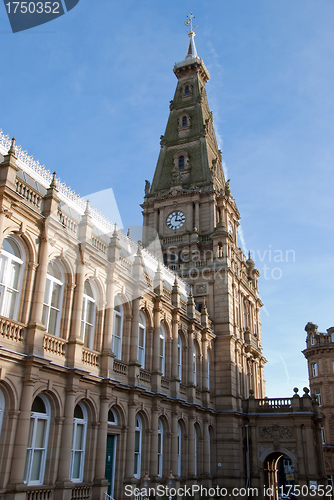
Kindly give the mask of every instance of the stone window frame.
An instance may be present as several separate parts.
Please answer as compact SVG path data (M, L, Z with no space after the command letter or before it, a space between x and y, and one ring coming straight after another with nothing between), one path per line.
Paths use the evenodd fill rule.
M191 126L191 119L189 115L186 111L184 111L180 114L178 122L178 129L183 131L185 130L189 130ZM187 123L185 126L183 123L183 119L185 118L187 119Z
M87 432L88 422L88 413L85 405L81 401L76 404L74 411L73 420L73 429L71 451L70 468L69 479L74 483L80 483L83 481L86 449ZM75 461L78 455L80 456L79 471L79 477L73 477ZM82 433L82 438L81 447L77 449L77 434L78 426L80 426L83 428ZM83 417L79 417L75 416L75 411L78 406L81 409Z
M190 168L190 161L188 153L184 150L180 150L182 151L179 151L175 154L173 159L174 165L174 172L179 172L183 173L185 172L189 172ZM184 169L180 170L179 169L179 158L180 156L184 156L184 161L185 165Z
M193 95L194 90L193 89L193 85L189 82L185 82L182 86L182 98L185 99L192 97ZM189 89L189 93L186 93L186 88L188 87Z
M25 472L24 483L28 485L40 485L44 484L44 479L46 460L48 448L48 443L50 426L51 412L51 406L49 400L45 395L40 393L41 394L36 395L33 401L31 409L30 426L29 436L31 441L27 448L25 467ZM38 468L38 479L31 479L33 469L35 462L35 454L40 454L41 458ZM39 409L33 409L34 404L38 397L44 405L45 411L39 411ZM42 435L37 438L37 435L40 431L40 427L38 424L42 421L46 422L42 431ZM39 440L42 443L38 446Z

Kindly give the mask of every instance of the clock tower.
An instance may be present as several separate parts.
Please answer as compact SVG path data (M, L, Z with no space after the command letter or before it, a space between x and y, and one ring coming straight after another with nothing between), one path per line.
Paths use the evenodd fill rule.
M260 275L250 256L246 257L238 246L238 228L240 215L230 190L229 181L225 179L222 164L222 153L218 148L213 125L213 115L209 107L205 86L209 79L209 73L202 59L198 57L194 40L195 34L191 28L185 59L174 66L174 72L178 80L174 97L170 104L170 113L165 132L160 141L161 148L152 184L146 181L143 209L143 244L148 247L158 234L160 242L164 264L184 278L191 286L198 311L207 308L216 335L214 369L216 409L241 410L243 399L248 398L251 390L256 398L264 398L264 378L263 369L265 360L262 354L260 308L262 304L258 295L258 279Z

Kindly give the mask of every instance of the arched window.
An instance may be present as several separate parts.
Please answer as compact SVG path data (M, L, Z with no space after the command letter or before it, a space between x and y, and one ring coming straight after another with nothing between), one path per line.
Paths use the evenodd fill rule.
M94 296L93 290L88 280L86 280L84 286L83 304L82 308L81 329L81 337L86 347L93 349L94 345L94 334L95 322L96 304L96 300Z
M118 423L117 416L113 409L109 409L108 414L108 424L111 425L117 425Z
M139 318L138 340L138 360L142 368L146 367L145 366L145 352L146 330L146 323L144 314L140 311Z
M123 314L123 308L119 301L115 298L114 313L113 336L112 347L112 351L114 352L116 359L121 359L122 353L122 343L123 321L124 312Z
M178 476L181 476L181 461L182 443L182 436L180 423L178 423L177 445L177 472Z
M0 389L0 433L1 435L1 430L2 426L3 416L5 408L5 400L2 392Z
M17 319L19 306L20 296L22 284L22 280L24 260L23 261L24 256L19 247L19 245L12 237L8 237L3 240L3 247L0 256L0 315L13 319Z
M193 381L194 385L197 385L197 358L196 347L197 346L193 345Z
M60 330L61 310L63 295L63 284L64 280L61 272L57 264L51 262L48 266L46 284L43 308L42 321L48 333L54 335L59 335Z
M182 340L180 335L178 335L178 376L179 380L182 380Z
M165 372L165 330L162 324L160 327L160 338L159 357L159 369L163 376L164 376Z
M178 255L178 262L182 263L183 261L183 254L181 250Z
M188 96L190 94L190 90L189 85L186 85L184 89L184 95Z
M173 265L176 261L176 256L174 252L172 252L170 256L170 261Z
M163 256L163 262L166 267L168 263L168 258L167 253L164 253Z
M311 337L311 344L312 346L315 345L316 341L315 343L315 338L313 334Z
M140 479L141 473L141 462L142 440L142 423L141 419L139 415L136 416L135 429L135 445L134 466L134 477L138 479Z
M183 116L182 118L182 122L180 123L182 123L182 127L187 127L188 125L188 120L187 116Z
M50 416L50 405L47 399L44 395L41 394L35 397L31 409L31 415L25 466L24 478L24 482L30 485L34 485L43 484L49 432Z
M72 442L71 454L70 469L70 480L74 482L82 482L83 480L84 467L85 449L86 444L87 422L87 412L85 407L82 403L78 403L75 408L74 413L73 429Z
M163 467L163 425L161 419L159 419L158 424L158 474L156 474L160 477L162 477Z
M195 477L197 474L197 469L198 469L197 465L198 449L197 451L198 443L198 435L196 426L194 426L194 471Z
M180 157L179 155L178 162L179 170L183 170L185 166L185 158L182 154Z

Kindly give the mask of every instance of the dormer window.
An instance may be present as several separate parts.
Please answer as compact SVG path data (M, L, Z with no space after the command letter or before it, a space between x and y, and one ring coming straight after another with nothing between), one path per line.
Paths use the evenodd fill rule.
M178 162L179 170L184 170L185 164L185 159L183 155L179 156Z

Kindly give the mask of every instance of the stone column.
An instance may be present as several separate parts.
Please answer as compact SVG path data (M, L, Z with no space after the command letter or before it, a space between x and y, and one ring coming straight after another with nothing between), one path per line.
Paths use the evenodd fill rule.
M44 233L40 240L38 263L37 271L35 277L35 283L32 300L32 306L29 323L27 329L26 346L27 352L37 354L42 356L44 355L43 344L45 328L42 322L42 316L47 274L48 260L48 244L45 232Z
M154 316L154 321L153 344L153 353L152 366L153 370L152 377L152 391L160 391L161 385L160 357L160 316L161 312L160 303L160 299L159 297L155 299Z
M68 483L69 479L71 454L72 443L73 427L74 416L75 400L77 389L78 388L72 387L66 390L65 404L64 413L64 420L62 428L61 442L59 459L58 474L57 483Z
M188 398L189 402L195 402L196 398L196 390L194 382L194 355L193 357L194 348L193 331L189 329L188 334Z
M132 322L131 326L130 349L129 376L129 385L138 385L138 381L139 375L140 364L138 360L138 344L139 340L138 336L139 332L139 315L140 299L141 298L137 297L132 300ZM135 296L138 294L135 292Z
M210 464L211 459L210 452L210 441L209 428L209 424L208 422L204 422L203 429L203 471L204 475L209 475L210 473Z
M10 483L14 485L17 484L23 484L28 441L31 415L31 408L33 400L34 384L36 382L29 377L23 379L23 384L20 405L20 410L16 432L15 441L11 465L10 478Z
M200 232L200 226L199 228L200 223L199 216L199 201L196 201L195 204L195 226Z
M82 362L82 352L83 342L81 338L81 321L83 302L85 275L85 266L81 261L80 256L78 256L76 272L76 284L74 294L72 316L70 335L68 343L67 362L69 366L80 366Z
M102 351L101 362L101 375L105 377L109 377L113 372L113 361L115 356L112 350L112 340L113 332L114 312L115 288L115 282L111 276L107 281L107 300L105 314L104 330Z
M64 310L63 331L63 338L67 340L69 337L70 331L71 317L73 294L75 287L76 286L72 283L68 283L66 287L66 294Z
M108 413L109 399L107 395L100 396L100 424L98 429L97 444L96 456L95 471L95 480L100 482L105 480L105 473L106 451L107 432L108 426Z
M188 475L191 479L195 474L195 448L194 427L194 416L190 414L188 417Z
M136 403L134 402L128 404L128 428L126 444L126 459L125 482L133 482L135 478L134 477L134 464L135 442L135 427L136 407Z
M172 414L171 433L172 431L171 442L171 469L174 476L178 476L178 417L177 413L176 408L174 408Z
M158 235L159 231L159 215L158 210L155 210L154 213L154 227Z
M179 315L176 310L173 311L172 328L172 345L171 368L171 397L177 397L179 392L179 388L180 382L178 371L178 337Z
M151 419L151 425L152 429L151 437L150 460L150 473L151 479L156 478L158 473L158 408L152 408Z
M21 319L24 324L28 323L28 318L32 300L33 288L35 280L35 275L38 264L34 262L28 262L27 268L28 268L27 272L25 292L25 296L23 306L22 316Z

